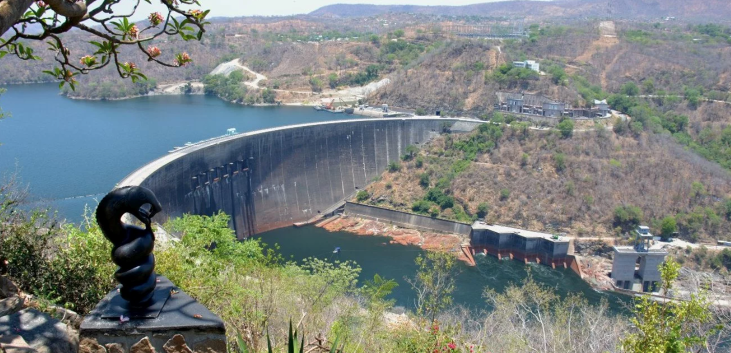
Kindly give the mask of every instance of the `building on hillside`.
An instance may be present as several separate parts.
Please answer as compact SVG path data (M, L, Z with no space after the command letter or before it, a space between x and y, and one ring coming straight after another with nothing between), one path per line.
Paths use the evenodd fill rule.
M638 240L635 246L613 246L614 256L612 266L611 278L615 281L614 285L618 288L640 292L656 292L661 282L661 277L659 267L664 261L668 253L661 249L651 249L650 245L653 239L653 235L649 232L649 228L641 225L636 231Z
M608 115L610 112L609 104L608 104L606 99L604 100L594 100L594 105L601 115L604 116Z
M556 118L564 116L566 112L565 113L566 108L566 104L559 102L553 101L543 103L543 116Z
M535 61L531 60L527 60L525 61L514 61L513 64L514 67L531 69L532 70L538 72L540 72L540 64Z
M502 258L508 257L526 262L537 262L552 266L566 266L571 261L568 257L569 239L565 237L544 233L530 231L498 225L490 225L478 220L472 226L470 237L470 244L473 250Z
M575 108L567 104L539 94L503 92L496 92L497 102L494 107L496 111L502 111L510 113L556 118L561 118L566 117L576 119L582 119L605 118L610 116L611 111L606 100L599 101L595 99L593 108Z

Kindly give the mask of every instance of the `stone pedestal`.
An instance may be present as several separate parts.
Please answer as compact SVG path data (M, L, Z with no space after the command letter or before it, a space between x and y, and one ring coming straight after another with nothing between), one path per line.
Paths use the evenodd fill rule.
M174 286L169 280L159 275L155 297L164 301L162 305L152 306L152 310L135 311L119 305L121 299L116 289L109 293L83 321L80 328L79 352L104 353L227 353L225 327L221 319L192 298ZM120 316L115 315L121 312Z

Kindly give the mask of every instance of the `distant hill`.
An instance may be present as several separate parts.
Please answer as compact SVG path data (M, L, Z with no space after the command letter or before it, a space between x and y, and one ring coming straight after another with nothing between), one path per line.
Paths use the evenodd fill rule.
M521 16L541 18L546 17L605 17L635 19L651 19L672 16L681 20L698 21L729 21L731 17L731 1L725 0L556 0L552 1L503 1L460 6L432 6L398 5L342 4L329 5L309 13L314 16L359 17L379 15L389 13L412 13L430 15L463 16Z

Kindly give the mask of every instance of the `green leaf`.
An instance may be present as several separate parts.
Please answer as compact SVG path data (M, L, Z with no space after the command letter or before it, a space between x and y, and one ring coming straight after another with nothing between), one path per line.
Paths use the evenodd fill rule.
M0 59L4 57L4 56L8 54L8 52L6 51L0 51Z
M288 353L295 353L295 341L293 332L292 323L291 319L290 318L289 327L288 346Z
M247 353L249 352L245 343L242 337L240 331L239 333L237 329L237 337L236 337L239 348L240 353Z
M59 89L60 89L64 86L65 82L66 81L61 81L59 84Z
M273 353L273 350L269 334L268 327L267 330L267 341L268 353Z
M338 332L338 335L336 335L335 339L331 348L330 353L336 353L340 334Z

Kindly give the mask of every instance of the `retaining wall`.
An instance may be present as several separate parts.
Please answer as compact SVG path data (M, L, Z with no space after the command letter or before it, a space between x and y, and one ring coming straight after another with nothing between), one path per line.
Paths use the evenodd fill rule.
M211 215L221 210L232 216L231 226L240 239L257 233L309 220L365 186L382 173L390 162L397 161L409 145L422 145L451 125L451 132L467 132L479 125L481 121L465 119L425 118L396 118L351 120L298 125L263 130L216 139L172 152L142 167L120 182L118 186L139 185L149 188L156 194L164 210L157 219L180 216L185 213Z
M345 203L345 214L351 215L383 222L391 223L399 226L416 229L469 236L472 229L472 225L453 221L443 220L415 214L373 206L349 202Z

